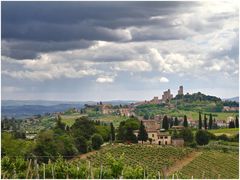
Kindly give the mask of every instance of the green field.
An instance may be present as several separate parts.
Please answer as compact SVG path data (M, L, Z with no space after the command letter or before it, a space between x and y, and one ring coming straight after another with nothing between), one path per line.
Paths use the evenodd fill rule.
M62 121L62 122L71 127L74 123L77 118L88 115L86 114L72 113L73 114L65 115L61 115Z
M118 127L121 121L124 121L128 119L128 117L121 116L115 115L99 115L91 118L94 120L101 120L99 121L108 123L112 122L115 127Z
M218 135L225 134L229 136L232 136L237 134L238 132L239 134L239 128L222 128L224 129L219 129L207 130L212 133L213 133L218 136Z
M182 169L178 174L179 174L180 178L184 178L191 179L189 178L200 179L238 179L239 177L239 154L234 152L235 153L231 152L225 153L218 151L203 151L203 153L187 165L184 167Z
M100 120L102 122L108 123L112 122L115 127L119 126L119 125L121 121L125 121L127 118L127 117L115 115L103 115L99 114L91 117L88 117L93 120ZM87 116L87 114L83 114L76 113L67 115L61 115L62 121L62 122L69 126L72 126L77 118L84 116Z

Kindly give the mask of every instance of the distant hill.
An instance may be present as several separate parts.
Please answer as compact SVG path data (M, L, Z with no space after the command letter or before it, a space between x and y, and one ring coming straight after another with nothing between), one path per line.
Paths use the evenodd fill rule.
M238 96L236 97L228 98L226 99L222 99L225 101L232 101L239 102L239 97Z
M81 101L77 102L71 101L55 101L35 100L2 100L1 102L1 106L2 110L1 115L2 117L7 116L7 117L24 118L40 114L40 115L44 115L45 113L62 112L67 110L71 108L75 108L79 109L85 106L83 105L86 104L97 104L97 102L91 101ZM123 104L121 105L133 103L135 101L127 101L116 100L112 101L103 101L103 103L108 103L114 105L116 105Z

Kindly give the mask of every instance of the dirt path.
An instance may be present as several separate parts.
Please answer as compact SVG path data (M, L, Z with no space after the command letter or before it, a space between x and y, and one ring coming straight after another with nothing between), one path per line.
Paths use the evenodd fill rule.
M177 163L175 163L170 167L166 170L166 175L168 176L172 174L177 171L181 170L182 168L188 164L197 157L203 153L201 152L195 151L191 153L186 157L178 161L175 162Z
M96 150L94 151L93 151L83 154L78 155L69 161L73 161L81 159L85 159L89 156L97 153L99 151Z

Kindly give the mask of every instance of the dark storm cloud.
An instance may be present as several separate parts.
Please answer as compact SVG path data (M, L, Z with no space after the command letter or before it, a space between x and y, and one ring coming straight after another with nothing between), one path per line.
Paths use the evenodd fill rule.
M81 45L82 42L76 43L71 43L74 41L84 40L89 41L94 41L96 40L122 42L127 41L144 41L150 39L167 39L168 36L155 36L154 33L151 37L141 34L142 38L136 38L138 34L128 37L129 35L124 32L124 28L130 27L145 27L157 24L163 28L171 26L168 22L168 19L150 19L151 17L156 16L175 14L182 12L197 4L192 2L2 2L2 39L8 41L17 41L14 45L10 43L10 48L4 50L3 53L11 57L19 59L36 57L39 52L45 52L63 50L86 48L86 44ZM69 41L71 42L63 45L61 43ZM29 44L33 44L30 47L25 49L24 47L29 47ZM56 45L59 41L60 45ZM19 42L19 45L15 44ZM49 42L51 44L45 44Z
M39 52L46 52L59 51L73 49L80 49L87 48L96 43L93 41L88 41L84 40L76 41L59 42L49 41L51 42L45 41L35 41L15 40L11 40L5 41L6 40L2 41L2 55L9 57L11 57L17 59L32 59L37 57Z

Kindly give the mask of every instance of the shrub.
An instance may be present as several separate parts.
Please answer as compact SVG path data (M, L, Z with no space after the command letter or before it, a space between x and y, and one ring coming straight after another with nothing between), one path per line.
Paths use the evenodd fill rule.
M212 140L216 140L217 138L218 137L214 134L208 131L207 132L207 133L210 139Z
M228 136L225 134L221 134L223 135L217 136L217 140L229 141L230 140Z
M192 148L196 148L197 147L197 143L195 141L193 142L188 144L188 146Z
M186 143L190 143L193 142L194 138L193 134L191 130L192 129L186 128L182 130L179 134L180 137L183 138Z
M196 133L195 139L196 139L197 144L201 145L205 145L209 143L209 139L210 139L208 134L207 131L202 130L198 130Z
M99 134L94 134L91 138L92 144L92 148L96 150L100 149L100 148L103 143L103 139L101 135Z

